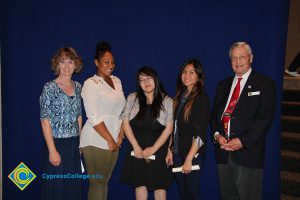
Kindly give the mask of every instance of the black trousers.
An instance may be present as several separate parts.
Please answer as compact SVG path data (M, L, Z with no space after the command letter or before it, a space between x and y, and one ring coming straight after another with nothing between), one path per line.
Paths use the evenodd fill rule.
M235 164L229 158L229 163L225 164L218 164L218 168L219 180L221 192L222 200L262 200L262 193L263 173L263 169L253 169L240 166Z
M179 192L181 200L200 200L200 176L202 171L202 167L205 159L203 154L199 154L198 157L193 159L192 162L193 165L198 165L200 166L200 170L196 170L191 172L188 174L184 174L180 172L174 173L178 187ZM177 154L173 154L173 158L174 166L172 167L181 167L184 163L186 158L185 156L181 156Z
M299 52L292 61L288 68L289 71L294 72L295 72L300 65L300 52Z

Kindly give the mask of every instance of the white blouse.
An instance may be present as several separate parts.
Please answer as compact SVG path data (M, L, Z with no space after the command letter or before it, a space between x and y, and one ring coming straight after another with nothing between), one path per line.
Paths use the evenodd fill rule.
M110 76L113 82L115 89L111 88L104 80L103 78L96 75L93 76L85 81L81 93L87 118L88 118L82 130L80 141L80 147L93 146L104 149L109 149L108 145L106 140L97 133L93 127L99 123L104 122L108 130L116 142L118 137L122 120L121 119L121 114L125 105L125 99L120 79L112 75Z

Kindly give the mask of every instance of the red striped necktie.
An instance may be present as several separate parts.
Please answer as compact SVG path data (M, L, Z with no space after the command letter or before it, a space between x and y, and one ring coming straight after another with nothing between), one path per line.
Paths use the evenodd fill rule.
M228 126L229 120L230 122L231 115L233 112L239 98L240 90L240 82L242 79L243 78L238 78L238 81L233 92L229 103L224 113L223 114L222 119L224 131L227 137L227 139L229 139Z

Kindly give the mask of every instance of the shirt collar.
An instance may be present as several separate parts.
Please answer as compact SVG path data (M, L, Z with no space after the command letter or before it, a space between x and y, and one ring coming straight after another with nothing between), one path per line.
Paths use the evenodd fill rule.
M244 82L247 81L247 80L249 76L252 71L252 68L250 68L245 74L240 77L239 77L236 75L235 74L234 81L237 81L239 79L237 78L242 78L243 83Z
M99 76L96 74L94 74L94 78L104 80L103 77ZM113 75L110 75L110 78L113 78Z

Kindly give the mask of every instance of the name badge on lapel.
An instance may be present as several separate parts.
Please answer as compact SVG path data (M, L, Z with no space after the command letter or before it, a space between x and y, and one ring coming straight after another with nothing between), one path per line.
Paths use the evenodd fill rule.
M248 96L251 96L260 95L260 91L257 91L253 92L248 92Z

